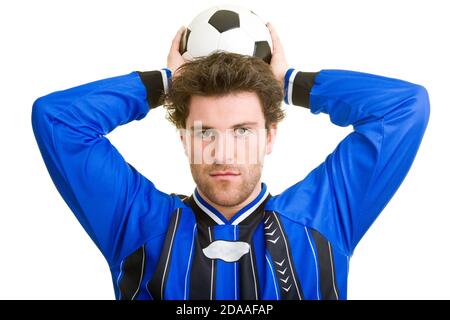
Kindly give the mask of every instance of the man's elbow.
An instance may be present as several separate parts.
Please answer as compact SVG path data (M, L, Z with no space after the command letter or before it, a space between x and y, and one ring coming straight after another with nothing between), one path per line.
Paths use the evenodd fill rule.
M414 84L411 90L411 94L414 102L415 103L411 104L412 108L414 122L416 130L420 131L423 133L427 127L430 115L430 106L429 95L427 90L424 86L420 85Z
M35 135L38 135L40 131L44 128L49 126L51 122L51 117L52 103L48 96L43 96L35 100L32 106L31 118L32 126Z

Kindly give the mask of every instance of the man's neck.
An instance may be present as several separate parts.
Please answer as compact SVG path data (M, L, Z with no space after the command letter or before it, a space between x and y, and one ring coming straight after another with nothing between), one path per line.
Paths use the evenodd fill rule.
M231 220L236 213L243 208L257 197L261 191L261 181L260 181L249 197L246 200L239 204L235 206L222 206L215 203L211 201L198 189L197 190L202 198L209 204L212 206L222 214L227 220Z

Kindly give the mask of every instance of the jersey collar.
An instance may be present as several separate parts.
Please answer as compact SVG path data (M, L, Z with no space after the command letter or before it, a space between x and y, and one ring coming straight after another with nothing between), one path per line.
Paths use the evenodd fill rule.
M219 211L204 200L200 195L196 187L193 195L193 199L198 207L206 214L215 222L219 225L237 225L243 221L253 213L269 195L269 192L265 183L261 183L261 191L255 199L241 209L233 216L231 220L227 220Z

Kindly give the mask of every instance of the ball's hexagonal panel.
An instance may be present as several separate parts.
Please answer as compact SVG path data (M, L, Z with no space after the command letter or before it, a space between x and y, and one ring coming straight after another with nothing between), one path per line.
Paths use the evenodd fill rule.
M217 50L220 37L220 33L213 27L209 23L205 23L201 25L197 25L195 29L191 29L191 31L187 45L187 50L192 57L195 58L208 55L213 51Z
M191 31L192 30L195 28L197 28L197 25L203 25L208 22L208 21L215 12L219 10L219 7L215 6L207 9L198 14L191 22L188 27Z
M187 45L191 31L188 27L184 32L182 36L182 38L180 44L179 51L182 56L187 50Z
M254 42L251 38L246 32L239 28L238 29L234 29L221 34L219 40L218 49L221 50L237 53L245 55L253 55L254 49Z
M208 21L210 25L211 25L217 30L221 33L223 33L240 27L239 15L236 12L228 10L217 10L211 17Z
M271 49L268 42L266 41L257 41L256 43L255 41L254 51L253 55L262 59L267 63L270 64L272 54L271 53Z

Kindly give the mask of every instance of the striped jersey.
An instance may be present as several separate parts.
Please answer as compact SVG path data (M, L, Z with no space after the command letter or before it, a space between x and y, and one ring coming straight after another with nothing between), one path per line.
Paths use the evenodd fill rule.
M356 245L399 187L411 166L419 147L429 119L429 100L427 90L422 86L401 80L360 72L341 70L323 70L311 73L288 69L284 81L285 103L308 108L312 114L327 113L332 123L344 127L352 124L353 129L322 162L301 180L277 195L270 194L267 184L262 182L260 194L229 220L201 197L196 188L190 196L163 192L127 162L105 136L118 126L144 118L151 109L160 105L162 93L170 89L171 74L168 69L141 72L137 71L124 75L100 80L46 95L37 99L32 107L32 126L42 156L51 178L60 194L104 256L110 266L116 299L214 299L221 300L346 299L349 260Z

